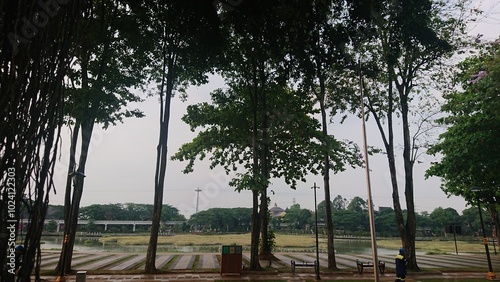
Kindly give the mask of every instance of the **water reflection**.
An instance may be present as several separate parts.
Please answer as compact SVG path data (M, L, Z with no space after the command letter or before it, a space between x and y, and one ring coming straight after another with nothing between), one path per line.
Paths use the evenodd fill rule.
M147 251L147 246L121 245L114 243L103 243L99 241L99 237L76 237L74 251L89 252L106 252L143 253ZM360 240L338 239L334 242L336 253L341 254L371 254L371 244L369 240ZM168 252L191 253L204 252L221 253L221 246L217 245L211 246L185 246L163 245L159 245L156 252ZM62 237L48 236L44 236L42 239L42 249L47 250L61 250L63 239ZM275 252L315 252L314 246L310 248L276 248ZM378 254L393 254L397 251L383 248L378 248ZM244 248L244 251L249 252L250 250ZM322 249L322 253L327 251Z

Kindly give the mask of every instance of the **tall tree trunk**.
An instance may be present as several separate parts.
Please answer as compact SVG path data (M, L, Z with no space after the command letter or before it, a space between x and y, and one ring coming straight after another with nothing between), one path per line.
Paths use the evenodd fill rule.
M337 269L336 262L334 244L334 232L332 210L331 204L330 181L330 175L329 177L330 169L330 159L327 152L324 157L324 162L323 181L325 197L325 210L326 214L325 219L327 230L327 243L328 265L328 269ZM324 137L328 135L326 128L324 125L323 132ZM326 120L326 116L321 119Z
M393 190L392 195L395 218L402 243L402 244L406 251L408 243L407 232L407 228L400 203L399 196L399 190L397 180L397 173L395 157L394 153L394 149L391 141L391 145L386 145L386 149L389 168L391 178L392 190ZM408 258L409 264L410 267L410 259L416 261L415 255ZM387 124L392 124L392 121ZM407 251L411 249L409 247ZM412 252L407 252L410 254Z
M500 221L499 214L496 208L494 207L489 206L488 205L487 210L492 220L493 226L493 228L492 233L494 238L495 236L498 244L499 241L500 235Z
M259 196L261 192L261 184L259 176L259 152L258 137L257 98L257 86L254 81L253 87L250 91L251 95L252 117L252 153L253 163L252 172L253 182L252 180L253 187L249 187L252 189L252 204L251 249L251 253L250 270L257 270L261 269L259 258L259 241L261 220L259 212Z
M330 182L330 160L328 150L328 145L326 142L328 136L327 121L327 115L325 107L326 90L323 77L321 76L319 77L320 83L320 92L317 98L318 98L320 106L321 113L322 127L322 135L324 139L322 144L324 148L323 165L323 181L325 197L325 219L327 230L327 244L328 264L328 268L333 270L337 269L336 262L334 246L334 233L332 211L331 203Z
M47 182L51 182L50 178L53 173L54 164L58 153L51 154L53 149L54 141L56 134L56 130L60 125L60 117L62 121L62 116L58 115L49 121L48 130L48 134L45 144L43 155L43 159L36 186L36 194L30 216L30 223L24 244L25 248L25 252L23 255L23 263L20 270L21 275L16 281L31 281L31 274L34 272L39 281L40 265L40 244L46 213L48 207L49 199L50 185L45 191L44 187ZM49 107L49 112L57 109ZM19 200L25 195L20 196ZM59 137L60 130L57 134ZM54 150L57 152L57 148Z
M70 273L71 271L72 256L78 223L79 210L81 199L83 192L85 172L85 168L93 130L94 126L94 119L90 119L81 122L81 134L82 142L79 160L78 164L78 168L74 174L72 174L74 187L71 203L70 211L68 219L68 225L65 226L62 253L61 251L60 259L64 264L64 273Z
M175 74L174 68L176 59L174 54L168 54L167 49L166 36L165 34L163 45L163 62L162 71L163 75L160 92L160 131L159 142L157 148L157 153L155 177L155 190L152 223L145 265L145 272L151 274L156 272L156 268L155 264L156 258L158 235L160 229L161 219L161 214L163 203L164 182L166 173L167 160L167 152L169 125L171 103ZM163 96L165 87L166 87L165 96L165 103Z
M263 187L263 188L260 194L260 212L259 216L261 221L260 230L260 238L261 238L260 242L259 259L264 260L271 260L272 256L268 239L268 206L267 191L267 187Z
M395 158L394 143L393 120L392 113L394 112L393 81L394 72L389 62L387 62L389 71L388 74L388 107L386 111L387 113L387 136L385 133L380 116L378 114L369 100L370 105L369 110L373 115L382 138L387 155L388 164L390 173L392 190L392 196L395 218L395 219L403 246L408 254L408 268L412 270L418 270L415 253L415 224L415 219L414 214L409 216L406 223L401 206L399 196L399 188L397 178L396 160ZM406 199L409 209L414 211L413 200L413 194L408 195L408 191L413 191L411 186L409 189L405 181L405 187ZM405 166L405 175L408 168L408 166ZM407 202L411 200L411 205Z
M64 223L66 227L69 222L69 218L71 203L71 195L73 179L73 176L69 174L76 172L75 171L76 163L76 150L78 142L80 127L79 121L76 121L73 129L71 142L70 147L70 155L69 159L68 172L66 184L65 194L64 209Z
M68 274L71 270L71 264L78 219L80 201L83 193L84 174L88 151L94 124L94 118L84 117L77 117L75 123L75 131L73 135L70 150L75 150L70 153L70 166L72 159L76 163L76 149L78 137L78 132L77 127L81 127L81 136L82 142L78 166L75 171L75 165L73 162L73 168L69 167L69 172L67 178L66 188L65 203L65 225L62 251L60 255L60 259L57 267L60 272ZM81 65L81 71L82 89L89 91L91 87L89 80L88 62L89 52L88 42L82 42L82 51L83 57ZM71 186L73 182L73 193L71 196ZM87 111L91 112L90 105L88 105Z
M67 74L72 56L69 51L75 42L74 32L86 1L75 1L61 5L46 27L38 26L33 30L25 30L26 25L22 19L36 18L36 9L32 9L33 1L2 1L0 5L0 19L3 34L9 34L9 38L5 37L5 42L0 47L0 123L0 171L5 172L0 181L0 228L3 234L8 234L10 226L15 225L10 236L0 236L0 267L4 270L9 249L8 240L19 235L17 226L22 215L28 215L29 224L25 238L16 237L16 241L23 239L25 251L18 281L29 281L34 274L36 282L40 280L40 242L50 193L53 186L54 165L57 159L60 131L62 124L63 88L64 79ZM8 205L14 205L13 209L7 209Z
M261 268L258 255L259 251L259 244L260 226L261 220L260 222L259 209L259 192L255 187L252 191L252 206L251 229L251 243L250 266L250 270L258 270Z
M408 187L408 178L405 178L405 186L406 202L408 206L408 214L406 224L401 206L399 196L399 188L397 180L397 173L394 146L394 139L392 114L394 109L393 88L393 82L394 70L391 64L388 61L388 101L387 118L388 138L385 137L379 118L375 117L377 121L378 128L382 135L387 156L391 178L392 189L393 191L392 195L395 218L402 243L408 255L408 269L414 270L418 270L415 253L415 219L413 199L413 187ZM405 175L407 175L407 170L409 167L405 163ZM413 208L413 215L409 214ZM409 127L407 123L405 127ZM407 202L411 200L411 204ZM411 173L409 176L412 178ZM407 133L409 137L409 131Z
M408 111L408 93L404 93L405 91L409 91L408 87L398 87L398 91L400 94L401 108L401 112L403 123L403 139L404 141L403 154L405 177L405 194L407 209L407 216L405 230L403 237L403 243L407 254L408 268L412 270L420 270L417 264L415 247L416 229L416 222L414 200L413 177L413 160L411 159L412 143L409 128Z
M405 228L404 219L400 203L399 196L399 189L397 181L397 173L395 156L394 147L394 143L393 120L392 115L394 108L393 89L392 72L389 71L388 94L387 126L388 130L388 138L384 141L386 149L393 192L392 195L394 211L395 211L395 218L401 238L403 241L403 235L405 232Z
M261 203L260 204L261 234L261 247L259 257L264 260L272 260L272 254L268 239L268 228L269 224L268 211L268 199L267 192L269 176L268 167L269 159L269 139L268 132L269 116L267 112L267 99L265 91L261 94L261 98L262 108L260 109L261 117L262 138L260 144L259 150L260 154L260 162L261 174L265 180L266 184L263 184L260 199Z
M70 224L71 199L71 193L73 184L73 180L76 164L76 149L79 137L80 124L77 120L73 128L71 143L70 146L70 153L68 169L68 173L67 177L65 194L64 209L64 224L66 230ZM56 267L56 272L60 272L61 270L63 259L63 253L61 253L60 258ZM63 239L63 245L64 241ZM64 244L63 248L64 249Z

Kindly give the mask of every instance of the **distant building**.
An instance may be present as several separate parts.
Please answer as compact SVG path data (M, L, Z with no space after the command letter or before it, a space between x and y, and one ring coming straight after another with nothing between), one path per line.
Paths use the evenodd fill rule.
M271 218L284 217L284 216L286 213L284 209L277 206L276 202L274 206L274 207L271 208L270 211Z
M392 210L392 208L390 207L379 207L379 212L382 212L386 210Z

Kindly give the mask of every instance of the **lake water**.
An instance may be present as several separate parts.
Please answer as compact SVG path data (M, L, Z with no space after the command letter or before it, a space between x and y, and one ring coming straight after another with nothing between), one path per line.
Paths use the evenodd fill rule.
M76 237L74 250L84 252L116 252L145 253L147 250L147 246L126 246L113 243L103 243L99 241L99 237ZM336 253L341 254L372 254L371 243L369 240L348 239L342 238L340 239L335 239L334 244ZM183 246L159 245L156 252L179 252L183 253L204 252L208 252L221 253L221 246ZM43 243L41 247L44 250L61 250L63 237L49 236L45 236L41 239ZM314 252L316 248L276 248L274 252ZM378 248L377 251L378 254L393 254L397 252L397 250ZM322 249L321 252L325 252L327 251Z

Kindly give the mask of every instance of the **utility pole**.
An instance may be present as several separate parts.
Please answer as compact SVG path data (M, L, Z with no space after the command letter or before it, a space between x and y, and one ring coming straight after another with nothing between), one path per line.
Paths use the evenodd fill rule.
M363 88L363 82L361 74L361 59L359 59L359 72L360 94L361 98L360 105L361 109L362 127L363 142L366 180L367 187L369 216L370 228L372 251L374 275L374 282L379 282L379 270L378 268L379 264L377 252L376 237L375 226L374 222L372 194L371 189L370 172L368 155L366 130L365 117L364 105Z
M198 188L194 190L197 192L196 206L195 210L195 214L199 213L198 212L199 198L199 192L203 191L198 187Z
M313 187L311 187L314 191L314 202L315 222L315 234L316 254L316 265L315 269L316 273L316 280L321 280L320 273L320 268L319 253L318 234L318 223L317 208L316 189L318 189L320 188L316 186L316 183L315 182Z

